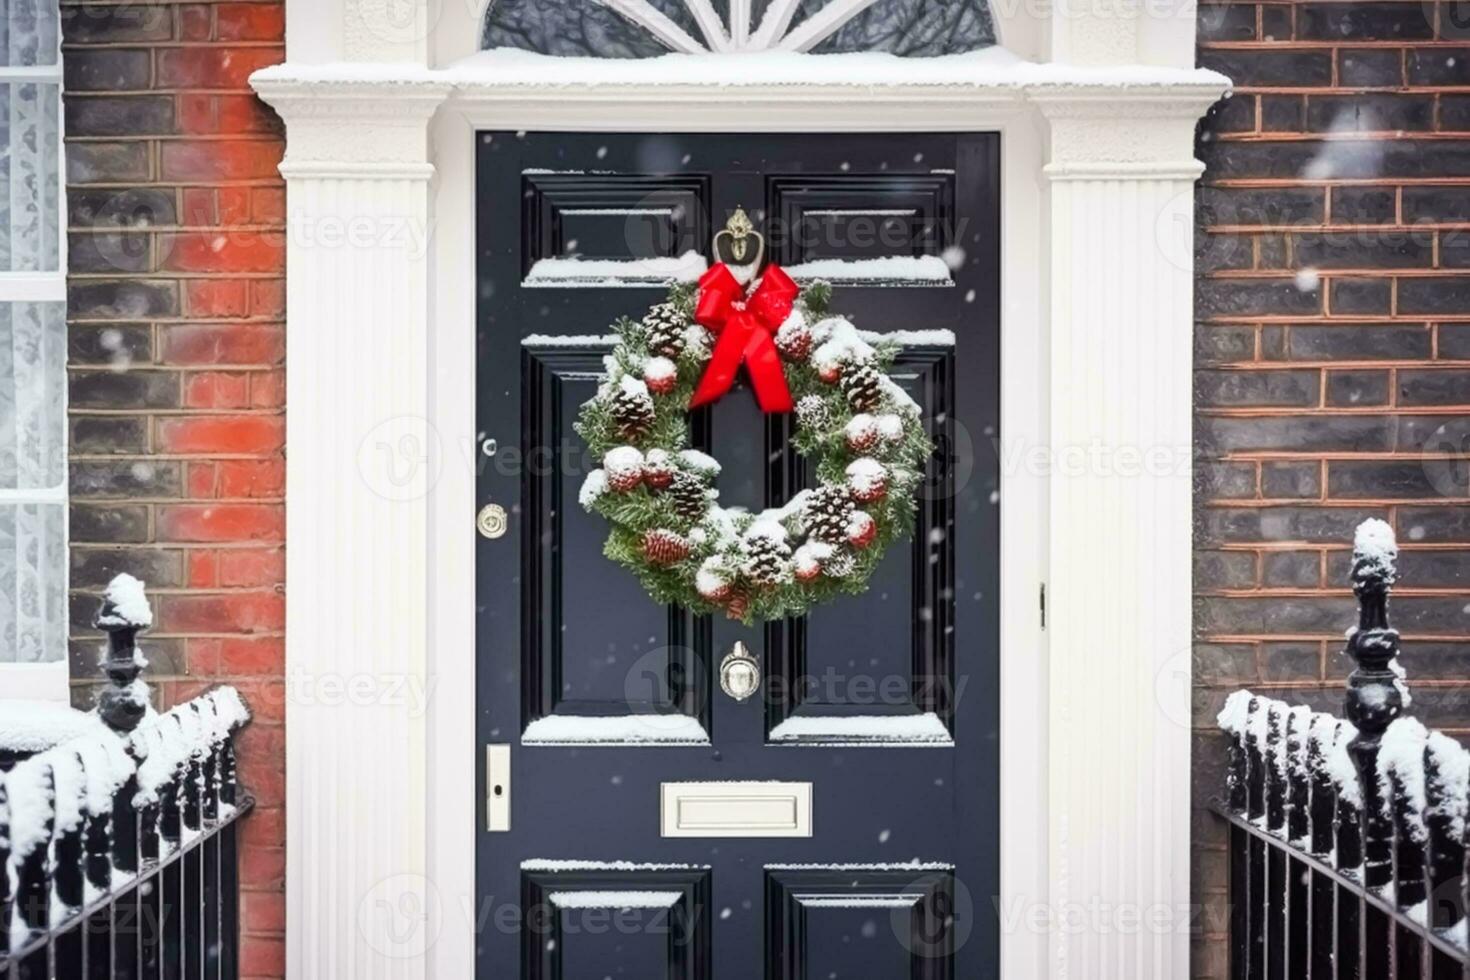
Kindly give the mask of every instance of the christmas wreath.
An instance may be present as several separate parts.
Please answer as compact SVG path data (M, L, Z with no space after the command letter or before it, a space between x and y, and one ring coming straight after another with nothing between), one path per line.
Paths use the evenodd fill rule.
M606 517L611 527L604 554L633 571L654 599L702 612L720 611L747 623L797 615L836 595L861 593L888 546L912 530L916 488L932 448L916 403L887 374L900 345L858 330L845 318L825 314L831 287L817 282L802 290L777 266L769 267L749 294L727 266L715 265L696 286L678 285L640 320L625 318L614 324L617 337L597 393L581 407L576 428L601 466L587 476L579 496L581 505ZM688 410L716 399L732 386L740 364L745 363L758 401L766 412L794 411L797 423L792 442L800 453L815 460L816 486L796 494L786 505L756 513L720 505L714 484L721 465L710 455L688 447Z

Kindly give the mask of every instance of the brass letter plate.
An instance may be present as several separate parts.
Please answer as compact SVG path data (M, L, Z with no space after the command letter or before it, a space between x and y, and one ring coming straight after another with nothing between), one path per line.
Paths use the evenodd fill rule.
M745 782L674 782L661 784L661 836L667 838L686 837L711 838L812 837L812 784L808 782L749 781Z

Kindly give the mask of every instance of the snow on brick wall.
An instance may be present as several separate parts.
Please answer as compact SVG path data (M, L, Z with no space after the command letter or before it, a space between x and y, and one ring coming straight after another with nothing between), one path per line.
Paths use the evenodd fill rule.
M283 733L280 725L284 603L284 186L276 170L282 153L281 125L245 83L251 70L283 60L284 5L277 0L222 3L63 4L70 248L69 291L72 588L90 613L103 586L120 571L147 582L156 617L147 644L149 682L166 708L221 680L238 686L256 710L256 720L239 742L241 778L260 802L248 825L243 884L243 974L267 978L283 974ZM72 660L77 704L89 707L101 637L76 624Z

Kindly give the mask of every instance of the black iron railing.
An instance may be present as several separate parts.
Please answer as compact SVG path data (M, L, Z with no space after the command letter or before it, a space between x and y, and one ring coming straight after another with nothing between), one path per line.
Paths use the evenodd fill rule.
M1233 736L1227 798L1216 809L1229 824L1231 976L1235 978L1323 978L1465 980L1470 977L1466 932L1466 820L1470 756L1457 742L1403 714L1411 702L1398 662L1398 634L1388 624L1388 595L1395 578L1396 547L1387 524L1371 520L1358 529L1352 580L1360 608L1360 624L1350 632L1346 650L1358 665L1348 680L1344 719L1243 691L1232 693L1218 721Z
M110 591L97 624L109 633L109 655L103 666L114 685L101 695L90 729L16 761L0 778L0 979L23 980L90 978L228 978L238 976L239 822L252 805L238 788L232 734L249 716L236 690L224 686L158 715L148 709L134 637L152 619L145 602L141 607Z

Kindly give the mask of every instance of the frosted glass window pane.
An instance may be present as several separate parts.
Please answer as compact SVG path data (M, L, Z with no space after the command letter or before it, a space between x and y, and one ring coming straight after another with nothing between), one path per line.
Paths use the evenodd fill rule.
M64 405L66 324L64 303L13 303L0 303L0 489L42 489L62 486L65 472Z
M65 554L65 506L58 504L0 504L0 662L38 663L59 660L67 657L66 559Z
M0 208L0 271L57 271L59 267L59 114L60 94L58 85L27 82L0 85Z
M0 41L0 54L5 60L0 63L6 66L24 67L56 64L58 55L58 6L55 0L4 0L0 14L0 32L4 33Z

